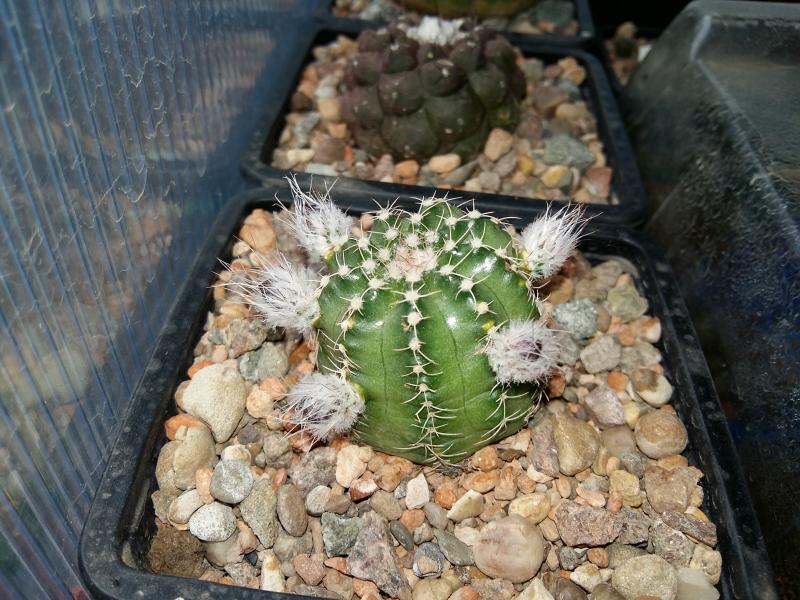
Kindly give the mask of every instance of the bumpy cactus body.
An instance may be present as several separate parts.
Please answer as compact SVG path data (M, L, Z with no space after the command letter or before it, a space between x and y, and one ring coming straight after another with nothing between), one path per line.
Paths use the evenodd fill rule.
M481 150L490 130L496 127L513 129L518 122L519 112L518 102L525 94L525 79L516 62L516 53L504 38L479 28L469 33L459 31L459 27L427 16L417 28L397 26L381 31L365 31L359 38L359 51L348 64L345 81L346 89L342 102L343 115L360 147L376 157L388 153L396 159L426 159L434 155L453 152L470 159Z
M400 0L400 4L426 14L438 15L444 17L470 17L510 16L535 4L536 0Z
M554 337L539 319L533 283L555 272L573 249L579 232L579 212L549 215L525 229L520 237L510 235L502 222L436 199L424 199L417 213L385 208L376 214L372 231L352 236L350 220L325 199L313 198L295 189L295 231L303 247L327 266L322 276L281 262L265 268L249 281L236 283L244 296L271 325L304 329L316 338L318 371L305 377L288 393L286 416L321 440L350 430L357 439L385 452L426 464L455 464L483 446L511 434L524 425L537 404L541 382L554 366Z
M359 389L365 400L365 409L354 428L356 437L376 448L426 464L438 460L455 462L471 454L474 450L513 432L525 422L540 390L535 385L499 385L484 352L487 334L494 326L514 320L539 318L525 278L514 270L516 252L508 235L497 223L441 202L424 205L418 213L406 216L386 211L379 213L373 230L363 238L350 240L342 249L330 255L326 261L331 272L320 295L318 368L324 373L340 373Z

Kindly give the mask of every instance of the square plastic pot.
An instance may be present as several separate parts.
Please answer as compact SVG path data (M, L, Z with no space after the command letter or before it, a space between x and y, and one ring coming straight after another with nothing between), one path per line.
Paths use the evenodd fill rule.
M597 121L598 132L609 164L613 169L612 190L619 199L619 204L586 204L588 214L600 221L637 225L643 221L647 208L647 200L636 162L616 100L603 65L595 56L579 48L562 47L529 41L523 36L508 36L509 41L527 57L537 57L550 64L566 57L573 57L586 69L587 77L581 87L584 99ZM368 23L354 19L343 19L350 22L347 28L334 29L322 27L310 33L305 54L286 67L286 71L295 75L285 77L283 85L274 87L265 102L265 110L242 157L241 166L246 176L263 184L279 180L288 173L295 173L302 184L309 183L310 175L272 167L271 161L290 109L291 96L296 88L304 66L312 61L311 52L314 47L334 40L340 35L355 37L362 31L370 28ZM397 194L412 196L430 195L433 191L432 187L394 184L344 177L329 177L314 175L313 180L328 183L348 181L348 189L379 196L387 190L395 190ZM476 194L484 202L495 203L497 210L513 209L521 214L535 214L546 206L546 200L500 194ZM472 198L472 194L455 190L451 194Z
M583 46L591 43L597 36L589 0L573 0L574 10L574 18L578 23L579 29L577 35L549 34L520 34L504 31L515 39L523 39L561 46ZM341 17L333 14L332 9L335 0L323 0L318 3L316 16L319 22L334 28L355 26L362 27L366 24L372 27L379 27L385 24L382 20L367 20L355 17Z
M198 580L154 574L148 571L147 553L155 528L155 516L150 496L156 488L155 467L158 454L165 441L164 422L175 413L174 393L192 362L193 349L201 334L212 299L213 274L219 267L218 258L228 258L240 224L253 208L277 209L277 199L291 198L286 183L245 193L229 201L218 218L194 264L185 266L189 275L174 304L145 373L136 390L89 515L80 541L80 565L87 584L97 598L127 600L142 598L288 599L301 597L228 586ZM593 262L619 256L637 278L641 293L648 299L651 314L661 320L662 330L661 348L665 373L674 386L673 403L688 429L690 461L705 473L705 498L703 509L717 526L723 569L719 588L723 599L762 597L772 584L758 525L744 486L735 453L703 355L685 307L663 257L640 233L593 222L579 249ZM355 214L375 209L374 203L368 195L344 193L338 187L332 193ZM506 214L521 217L517 224L522 228L532 215Z

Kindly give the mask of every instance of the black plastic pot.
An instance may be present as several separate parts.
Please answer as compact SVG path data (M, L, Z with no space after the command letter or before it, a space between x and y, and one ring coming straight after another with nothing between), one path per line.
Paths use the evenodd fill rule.
M574 36L559 34L517 34L508 32L510 39L526 39L559 46L583 46L592 42L596 38L596 33L589 0L572 0L575 7L574 16L579 26L578 34ZM366 23L369 27L380 27L386 23L379 21L371 21L353 17L340 17L333 14L332 9L335 0L324 0L317 5L317 19L326 26L334 29L351 26L363 27Z
M647 206L647 200L637 166L617 103L603 66L597 58L584 50L529 42L525 37L508 35L508 39L526 56L540 58L549 64L565 57L573 57L586 68L587 78L582 87L584 98L597 120L598 131L609 165L613 170L612 189L619 198L619 205L586 204L587 213L601 221L636 225L643 221ZM348 28L333 29L321 28L309 36L306 55L287 67L286 72L298 74L293 78L287 77L283 86L274 88L265 104L266 109L242 158L241 165L245 175L262 183L273 181L293 172L271 167L271 159L289 111L291 96L297 86L304 64L310 61L312 47L332 41L339 35L356 36L370 25L355 19L345 19ZM330 178L314 175L314 181L350 181L353 190L378 195L397 192L412 196L431 195L434 189L429 187L392 184L348 178ZM535 213L545 206L545 200L484 193L475 195L490 204L496 203L497 211L508 207L523 214ZM310 176L297 172L298 179L304 183ZM456 191L456 195L467 195Z
M192 361L192 351L201 334L211 302L212 273L218 269L217 257L228 258L238 226L253 208L275 209L277 196L285 201L290 196L286 183L251 191L232 199L218 218L185 283L176 300L145 373L136 390L83 531L80 546L80 565L88 585L97 597L129 600L133 598L294 598L298 597L219 585L203 581L157 575L147 571L147 550L155 528L153 507L149 496L156 488L155 463L164 440L163 423L175 411L173 394ZM723 599L775 597L758 524L753 514L730 437L697 338L668 266L655 247L639 233L595 223L581 243L581 249L591 261L614 256L624 258L638 277L641 290L650 303L651 313L661 320L665 373L674 385L674 405L688 427L690 459L706 474L704 510L718 526L719 548L724 559L720 587ZM340 205L347 205L354 214L375 208L369 195L349 193L338 188L332 192ZM529 216L522 216L518 225L524 225Z

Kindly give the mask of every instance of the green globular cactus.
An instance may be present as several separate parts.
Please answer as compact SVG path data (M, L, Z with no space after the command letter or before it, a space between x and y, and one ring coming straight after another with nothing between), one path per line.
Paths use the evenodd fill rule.
M481 447L509 435L524 426L539 400L540 384L554 366L555 347L553 333L540 321L534 289L536 281L554 274L575 247L582 221L580 211L559 211L529 225L520 236L512 235L501 221L435 198L423 199L417 213L387 207L376 213L372 231L351 235L352 222L326 198L304 194L293 184L294 194L294 232L311 257L325 264L321 275L280 260L231 284L258 310L268 324L305 330L315 336L317 372L307 375L287 394L286 418L322 440L350 430L356 439L377 449L428 465L456 464Z
M399 0L400 4L422 13L447 17L483 17L510 16L534 5L537 0Z
M342 98L343 117L352 131L357 145L375 157L388 153L398 160L410 159L425 160L434 155L455 152L467 161L480 152L491 129L496 127L513 130L519 120L519 102L525 95L525 77L516 62L516 53L505 38L482 28L467 32L460 30L461 24L426 16L418 26L398 24L384 30L363 32L358 39L358 53L349 61L345 75L345 92Z

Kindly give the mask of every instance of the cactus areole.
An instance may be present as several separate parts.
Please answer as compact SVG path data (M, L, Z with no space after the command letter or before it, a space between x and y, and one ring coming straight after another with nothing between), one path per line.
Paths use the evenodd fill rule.
M378 211L371 231L351 236L351 220L323 198L303 194L295 185L294 228L302 245L327 268L320 276L282 261L250 275L250 281L233 283L270 324L306 329L315 336L317 372L307 375L288 394L284 415L320 440L348 431L360 442L421 464L456 464L480 448L522 428L537 405L541 391L540 383L555 365L553 333L540 321L534 293L535 281L553 274L574 248L580 225L580 213L561 211L529 226L520 237L510 235L501 221L438 199L424 199L415 214L388 207Z

